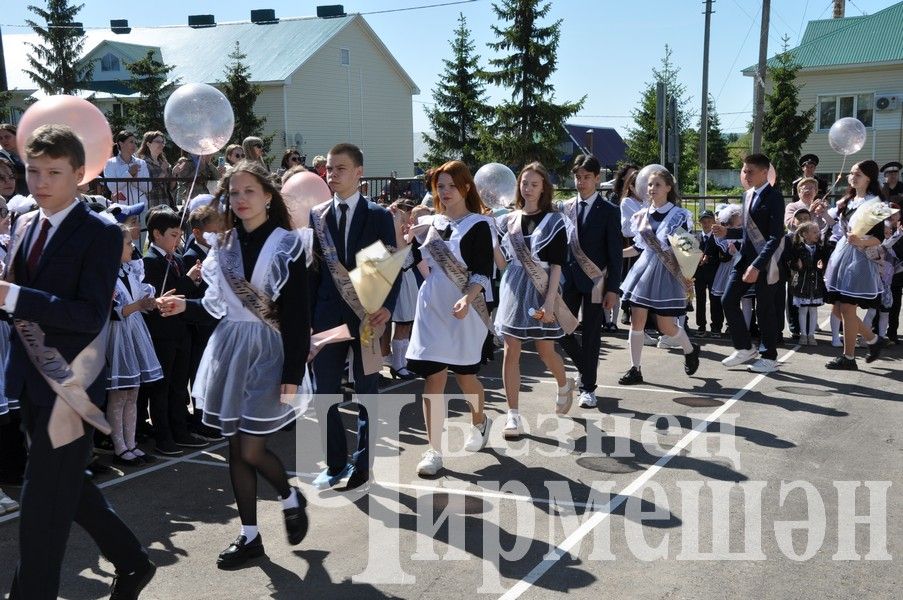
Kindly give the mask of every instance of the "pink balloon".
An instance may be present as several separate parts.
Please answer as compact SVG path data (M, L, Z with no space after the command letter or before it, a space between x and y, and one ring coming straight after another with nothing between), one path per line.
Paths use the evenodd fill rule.
M327 184L317 174L310 172L300 172L295 174L282 186L281 193L285 201L292 220L293 227L298 228L307 227L309 223L309 215L311 208L323 202L330 200L332 194Z
M767 178L768 181L771 186L775 186L777 180L777 176L776 171L773 165L770 165Z
M55 95L40 100L29 107L23 115L17 127L17 146L20 157L25 158L25 143L29 136L40 126L50 124L66 125L74 131L84 146L86 158L85 171L81 184L88 183L102 172L112 153L113 139L109 124L101 111L87 100L67 95Z

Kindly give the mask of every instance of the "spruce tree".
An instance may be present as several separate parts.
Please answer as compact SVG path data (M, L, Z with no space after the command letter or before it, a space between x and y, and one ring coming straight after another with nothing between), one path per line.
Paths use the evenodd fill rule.
M233 139L240 143L248 136L257 136L263 138L267 149L274 135L263 136L262 132L267 118L257 116L254 111L254 104L261 91L260 86L250 82L250 69L244 61L247 56L241 52L240 43L236 41L234 51L228 55L232 62L227 65L225 72L225 80L221 85L221 90L231 104L233 110L235 122L233 133Z
M31 69L24 70L45 94L70 94L90 83L93 73L93 64L80 62L85 39L83 30L73 26L74 18L84 5L70 5L68 0L47 0L45 9L31 4L27 8L45 21L43 25L29 19L25 21L43 41L39 44L26 43L32 51L26 58Z
M479 130L489 112L485 98L485 86L479 77L479 56L474 55L474 44L463 14L459 14L459 24L450 43L453 55L452 60L443 60L445 67L439 83L432 94L435 105L426 111L432 130L432 136L424 132L423 137L427 145L426 160L432 165L438 165L452 159L461 159L473 172L478 166L477 154L480 148Z
M487 70L485 77L488 82L508 88L512 98L503 102L495 109L492 121L481 136L483 149L482 160L502 162L517 169L530 162L538 160L551 170L560 170L562 163L559 147L564 136L563 126L566 120L577 112L583 104L585 97L576 102L556 103L551 78L557 67L557 48L560 37L561 19L545 26L539 23L550 12L551 4L540 0L502 0L492 5L497 19L506 23L505 27L491 26L499 41L487 44L492 50L509 54L489 61L494 70Z
M669 132L675 125L680 133L679 178L678 184L683 191L694 191L697 186L697 178L692 175L698 171L698 134L694 136L689 125L689 105L691 98L687 97L686 88L678 79L680 69L671 62L672 51L667 44L660 68L653 70L652 82L643 90L639 104L632 112L634 125L628 129L626 156L629 160L641 166L659 162L659 154L658 131L655 118L656 106L656 85L660 82L665 83L667 96L676 98L677 108L677 116L676 123L672 123L666 111L666 127ZM666 161L665 166L674 171L673 164Z
M799 67L791 53L787 51L787 36L784 40L784 51L776 56L776 64L767 68L767 75L771 83L771 90L765 97L765 108L763 122L763 153L768 156L775 168L777 175L777 186L783 190L789 190L798 173L798 161L802 147L811 132L814 123L815 107L799 112L799 92L801 88L795 82Z
M721 130L720 120L716 111L713 98L709 94L708 103L707 146L707 165L708 169L730 169L730 158L728 150L727 141Z
M127 65L128 70L132 77L130 81L124 82L131 89L140 94L139 99L124 104L126 121L132 126L139 137L146 131L165 131L164 116L165 101L178 82L167 82L167 77L174 67L156 60L153 50L149 50L143 58Z

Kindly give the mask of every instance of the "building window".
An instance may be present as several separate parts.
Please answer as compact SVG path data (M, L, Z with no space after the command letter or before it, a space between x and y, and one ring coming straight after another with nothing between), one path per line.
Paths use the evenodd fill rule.
M112 114L117 117L122 117L123 115L123 105L120 103L114 103L112 106Z
M860 120L867 127L873 126L874 96L873 92L860 94L825 96L821 96L818 100L818 130L828 130L836 120L846 117L854 117Z
M111 53L106 53L101 59L101 71L106 72L116 72L121 70L120 59Z
M340 51L340 64L344 66L350 65L350 50L343 47Z

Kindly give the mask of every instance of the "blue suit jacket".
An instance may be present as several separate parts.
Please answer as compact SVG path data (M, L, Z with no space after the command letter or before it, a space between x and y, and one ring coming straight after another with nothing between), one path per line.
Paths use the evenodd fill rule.
M44 249L34 277L29 277L26 268L27 255L26 244L36 233L39 219L35 218L24 233L25 237L14 258L15 282L21 287L13 317L37 323L45 333L45 344L58 350L69 363L96 337L110 316L113 292L122 254L123 236L118 226L107 222L92 213L84 203L79 202L65 218ZM55 395L42 376L32 364L16 331L13 327L11 350L6 369L6 395L40 406L52 405ZM106 374L103 370L87 391L93 403L101 407L105 401Z
M583 235L579 241L585 254L601 269L608 269L605 281L605 291L618 292L621 283L623 251L619 209L599 195L584 218ZM593 284L570 251L567 261L562 270L563 284L566 289L575 289L582 293L591 293ZM567 207L575 200L564 203Z
M749 216L760 230L766 241L761 251L757 251L751 239L747 236L740 248L741 259L737 266L738 269L744 269L751 265L761 272L767 271L770 260L784 236L785 230L783 220L785 205L783 196L780 191L769 184L763 190L760 197L755 203L755 208L749 212ZM727 239L739 239L743 237L743 228L738 228L728 229Z
M310 269L311 277L310 283L312 326L313 332L319 332L339 326L343 323L347 324L352 335L356 336L360 326L360 321L338 292L328 267L322 259L322 252L317 235L314 235L314 255L319 258L318 269ZM361 195L348 225L347 254L344 266L350 271L356 267L356 253L379 240L386 246L396 247L395 229L391 212ZM338 240L338 224L333 201L330 199L330 207L326 215L326 222L333 240ZM393 312L400 286L400 278L397 278L383 306ZM322 204L312 209L318 212L322 210Z

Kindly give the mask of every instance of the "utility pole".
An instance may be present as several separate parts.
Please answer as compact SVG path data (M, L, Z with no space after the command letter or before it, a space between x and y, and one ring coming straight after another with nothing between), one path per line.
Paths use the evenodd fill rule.
M702 99L699 140L699 166L698 193L704 196L707 192L707 144L708 122L708 74L711 18L713 0L705 0L705 22L702 79Z
M4 92L8 90L7 76L6 75L5 60L3 52L2 36L2 32L0 32L0 92ZM0 115L0 118L7 118Z
M659 151L659 164L664 165L666 161L667 130L666 126L667 120L666 111L667 113L667 92L665 83L660 81L656 85L656 123L658 131Z
M770 13L770 0L762 0L762 11L760 37L759 57L755 80L754 109L754 119L752 139L752 152L757 153L761 152L765 88L768 38Z

